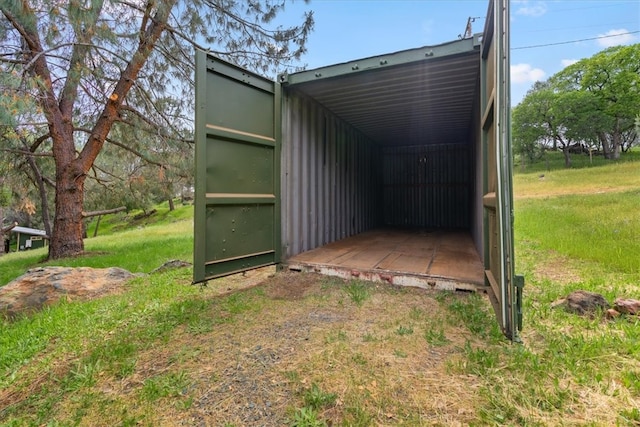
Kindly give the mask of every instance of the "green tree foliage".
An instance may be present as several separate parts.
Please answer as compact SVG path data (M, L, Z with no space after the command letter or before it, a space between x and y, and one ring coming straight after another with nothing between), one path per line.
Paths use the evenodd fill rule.
M273 75L287 67L304 52L307 38L314 24L311 12L301 18L301 25L285 28L277 25L277 15L284 10L286 0L72 0L65 2L54 0L0 0L0 72L15 78L2 80L1 121L12 144L4 152L23 157L39 187L41 204L48 200L47 187L54 193L55 209L49 251L49 258L72 256L83 252L82 223L86 189L107 188L106 182L129 181L138 176L131 169L141 170L132 157L155 171L167 195L171 192L168 178L185 175L182 164L171 159L183 158L191 141L193 90L193 47L208 48L221 57L256 71ZM98 155L108 150L112 154L102 163ZM94 181L85 187L88 178Z
M549 128L547 117L547 113L551 106L553 93L549 88L549 84L545 82L536 82L527 95L518 106L513 109L512 116L513 127L512 132L512 138L514 149L514 154L520 155L522 161L527 161L531 163L538 160L543 152L542 148L546 145L555 143Z
M584 91L592 94L598 102L598 106L604 117L601 127L597 132L599 140L606 158L617 159L625 145L629 145L627 139L635 137L634 126L634 116L640 108L640 43L629 46L619 46L610 48L570 66L553 77L558 88L567 91L571 90Z
M543 83L537 82L521 103L513 110L513 130L515 151L533 160L531 156L540 147L551 147L563 150L566 165L570 167L570 152L588 149L601 149L606 158L615 159L639 140L634 128L635 117L640 108L640 44L628 46L620 46L607 49L587 59L582 60L566 68Z
M43 177L43 170L48 169L51 173L53 164L48 155L32 156L30 152L30 145L36 141L35 130L40 125L37 121L39 110L34 96L18 96L21 89L30 95L35 93L36 87L27 85L15 70L8 69L0 61L0 85L3 89L0 93L0 178L6 196L2 204L4 215L0 215L0 221L12 224L15 220L30 226L34 222L39 226L43 226L49 234L51 230L48 213L49 201L45 187L48 183ZM39 200L43 211L42 215L34 217L35 201Z

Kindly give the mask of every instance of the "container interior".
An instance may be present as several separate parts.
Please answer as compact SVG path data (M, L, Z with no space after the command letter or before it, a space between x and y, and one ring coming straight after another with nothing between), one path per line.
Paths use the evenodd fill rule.
M473 38L440 45L409 50L281 77L283 83L283 140L281 157L282 177L281 185L283 258L300 261L300 254L363 233L378 230L374 240L360 239L366 247L376 241L381 246L388 231L399 233L385 238L392 240L409 236L465 236L475 254L474 265L482 261L482 154L480 143L480 60L479 39ZM482 281L482 268L469 280ZM408 263L405 270L413 269Z

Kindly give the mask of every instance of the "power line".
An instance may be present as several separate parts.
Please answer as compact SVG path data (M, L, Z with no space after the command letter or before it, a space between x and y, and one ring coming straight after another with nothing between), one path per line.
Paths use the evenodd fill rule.
M640 30L636 31L626 32L623 33L608 35L582 39L569 41L560 42L544 44L536 45L526 46L511 48L511 50L517 50L528 49L560 45L575 43L579 42L596 40L601 39L633 34L640 33Z
M521 33L534 33L543 32L547 33L553 31L561 31L582 29L593 28L613 28L623 26L630 24L637 24L637 21L623 21L625 22L609 23L603 23L595 25L580 26L572 27L545 28L543 28L525 31L518 31Z

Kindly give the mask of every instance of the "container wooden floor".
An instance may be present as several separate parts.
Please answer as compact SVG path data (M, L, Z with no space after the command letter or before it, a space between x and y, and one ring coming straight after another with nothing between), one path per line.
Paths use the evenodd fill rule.
M394 283L395 276L409 277L414 281L424 280L430 287L435 287L437 282L455 283L472 286L484 285L483 264L469 234L465 232L433 231L434 232L381 229L366 232L293 256L285 263L293 270L315 271L345 277L361 277L369 279L372 274L384 281ZM449 284L446 288L457 287Z

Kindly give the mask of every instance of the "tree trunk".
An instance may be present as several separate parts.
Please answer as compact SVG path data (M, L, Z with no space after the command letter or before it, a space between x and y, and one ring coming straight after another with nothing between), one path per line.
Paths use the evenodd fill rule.
M2 226L2 222L4 218L3 215L4 215L3 208L4 207L0 206L0 256L4 255L5 249L4 230Z
M97 219L96 224L93 235L94 239L98 234L98 231L102 215L98 215Z
M570 168L571 166L571 160L570 156L569 147L568 146L564 146L562 150L564 156L565 166L566 168Z
M169 204L169 210L172 211L176 208L175 207L174 203L173 198L169 198L168 200Z
M615 144L613 148L613 151L610 158L614 160L618 160L620 159L621 151L621 145L619 144Z
M604 132L600 132L599 135L599 139L601 143L602 147L603 155L605 159L610 159L612 154L611 151L611 147L607 136Z
M610 158L617 161L620 157L622 141L620 129L620 118L616 118L616 123L612 137L612 150Z
M49 259L56 259L75 256L82 254L84 250L83 233L83 220L82 211L84 195L83 190L84 180L84 176L80 176L74 179L73 175L65 171L58 175L55 200L56 212L54 220L54 225L49 248Z
M88 218L96 216L100 216L110 214L121 212L127 210L126 206L120 206L122 207L115 208L96 211L87 212L83 212L83 214L82 214L84 218Z

